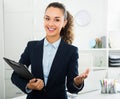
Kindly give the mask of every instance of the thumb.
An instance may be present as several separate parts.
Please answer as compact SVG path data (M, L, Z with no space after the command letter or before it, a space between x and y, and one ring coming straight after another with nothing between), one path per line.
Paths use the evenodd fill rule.
M32 83L36 81L36 79L34 78L30 80L30 83Z

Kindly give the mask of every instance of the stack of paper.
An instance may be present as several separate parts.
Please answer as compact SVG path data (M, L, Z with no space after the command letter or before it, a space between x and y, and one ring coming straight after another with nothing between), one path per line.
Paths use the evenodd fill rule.
M113 54L109 56L109 67L120 67L120 55L118 55L120 54L116 55Z

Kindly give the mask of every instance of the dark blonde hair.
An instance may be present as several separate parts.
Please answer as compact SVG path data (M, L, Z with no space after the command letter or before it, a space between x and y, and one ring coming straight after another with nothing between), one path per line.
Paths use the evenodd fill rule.
M61 38L67 43L70 44L72 44L73 40L73 16L68 12L63 4L58 2L52 2L54 3L50 3L47 7L45 11L50 7L53 7L58 8L62 10L64 14L64 19L67 20L67 23L65 27L63 27L60 33Z

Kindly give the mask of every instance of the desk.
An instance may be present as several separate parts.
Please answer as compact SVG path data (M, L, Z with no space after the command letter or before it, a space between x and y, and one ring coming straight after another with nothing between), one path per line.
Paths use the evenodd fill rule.
M79 93L78 95L73 95L73 96L71 95L70 94L68 99L91 99L89 98L96 99L120 99L120 93L112 94L102 94L101 95L100 90L97 90L95 91L83 93ZM17 98L11 98L14 99L26 99L26 94L25 96L15 97Z
M89 98L96 99L119 99L120 97L120 93L112 94L102 94L101 95L100 90L96 91L83 94L79 94L79 96L74 99L91 99Z

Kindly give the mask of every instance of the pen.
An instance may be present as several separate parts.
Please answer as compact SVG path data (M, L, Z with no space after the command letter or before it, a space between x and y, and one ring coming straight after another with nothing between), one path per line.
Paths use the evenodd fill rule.
M100 80L100 83L102 87L103 85L102 80Z

